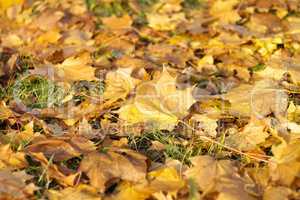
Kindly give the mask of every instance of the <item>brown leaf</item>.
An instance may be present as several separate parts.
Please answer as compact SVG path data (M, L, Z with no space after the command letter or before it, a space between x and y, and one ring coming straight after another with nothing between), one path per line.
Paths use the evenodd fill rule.
M26 184L25 181L12 173L8 171L2 170L0 170L0 199L7 200L11 199L12 200L20 200L29 199L29 197L33 196L33 193L36 188L32 183L30 184Z
M249 183L241 177L238 173L237 167L229 160L222 160L218 161L211 157L207 156L199 156L192 158L192 162L193 166L185 172L186 176L195 180L198 185L200 190L203 191L204 195L216 192L218 193L218 199L227 200L232 199L250 199L248 200L254 199L245 189L245 185Z
M54 162L59 161L67 160L74 157L80 156L81 154L90 152L96 149L93 143L87 139L83 137L75 137L77 136L69 138L69 137L42 139L31 142L34 144L27 146L26 150L29 154L36 153L43 153L48 159L52 158Z
M105 153L101 153L95 152L91 153L84 157L80 165L80 170L86 173L90 180L91 185L98 188L102 192L104 192L106 187L105 187L108 182L114 179L119 178L123 180L131 181L136 182L145 179L146 172L147 168L146 161L146 157L134 151L127 149L123 149L111 148Z
M64 189L59 191L55 190L49 190L47 195L49 199L50 200L72 200L76 199L85 200L101 200L101 198L98 193L97 195L97 190L94 188L88 185L81 184L75 187L68 187Z
M31 155L36 161L40 162L42 166L45 171L45 174L48 181L51 178L55 179L55 180L63 186L74 186L76 183L80 174L81 173L77 173L65 174L61 171L59 170L58 166L47 160L47 158L41 153L31 153Z

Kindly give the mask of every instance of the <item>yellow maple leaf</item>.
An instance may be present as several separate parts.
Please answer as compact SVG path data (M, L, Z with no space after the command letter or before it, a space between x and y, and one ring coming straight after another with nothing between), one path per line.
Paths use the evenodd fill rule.
M9 167L12 168L18 169L23 168L27 166L27 162L25 158L25 153L21 152L13 152L9 144L1 146L0 147L0 169L4 169Z
M72 57L68 58L61 64L59 64L54 67L56 75L58 76L58 78L64 81L77 81L81 80L92 81L97 79L95 76L95 71L96 69L89 65L87 64L90 62L90 58L85 55L83 55L79 57Z
M113 99L117 100L118 99L125 99L125 98L130 92L130 91L141 81L130 76L133 70L132 68L119 68L118 70L109 72L106 76L105 83L106 87L103 95L105 99Z
M123 181L116 189L117 193L110 198L107 198L113 200L124 199L139 200L143 200L147 199L152 196L156 199L161 199L156 197L165 196L161 194L165 194L172 199L176 198L176 195L179 189L185 186L185 181L180 177L176 169L172 167L165 167L148 173L149 182L142 182L134 184L133 182Z
M180 177L177 171L174 167L165 167L148 173L148 176L151 181L150 182L150 186L157 192L163 191L164 192L169 192L171 195L176 196L177 191L181 189L185 185L185 181Z
M178 120L188 114L188 110L195 101L192 95L192 87L188 88L184 90L178 90L176 87L176 79L170 75L168 71L164 68L162 73L158 80L149 81L142 84L137 87L136 91L136 95L134 101L124 106L119 110L120 118L126 121L127 123L132 124L140 122L152 122L161 129L166 129L170 130L174 128Z
M141 185L143 184L138 185L125 181L121 183L117 188L118 193L110 198L107 199L110 200L118 200L122 199L139 200L145 200L150 197L152 192L154 192L146 185Z
M277 116L282 116L285 112L288 102L288 100L286 92L279 88L277 82L269 79L258 81L254 85L246 84L242 84L235 88L234 88L227 93L223 95L224 99L228 100L231 104L229 113L245 116L251 116L262 117L267 115L273 113Z
M300 164L299 160L300 156L300 142L298 139L294 139L296 140L293 140L288 143L283 140L281 141L283 142L278 145L273 145L272 147L272 151L274 155L272 159L272 160L276 162L273 162L269 164L271 172L271 176L274 181L277 181L284 185L289 186L291 185L294 180L300 172Z
M48 44L49 43L55 43L60 39L61 35L59 32L60 31L54 30L44 33L38 37L37 42L42 44L44 43Z
M239 2L239 0L217 0L216 2L215 0L210 10L210 14L213 16L218 18L220 22L229 23L233 23L239 20L240 18L239 14L238 14L237 10L234 10L234 6L238 4Z
M254 118L244 127L244 129L243 130L237 133L230 135L225 139L225 143L232 147L236 148L243 151L248 151L256 149L258 144L264 143L266 139L269 135L266 130L266 123L262 120L258 120Z
M165 14L151 13L146 15L149 23L149 26L154 29L157 30L165 31L174 30L179 23L185 20L185 16L184 13L176 13L171 15Z
M4 10L14 5L22 4L24 1L25 0L0 0L0 11L3 10Z
M13 112L7 107L4 101L1 101L0 104L0 120L4 120L14 116Z

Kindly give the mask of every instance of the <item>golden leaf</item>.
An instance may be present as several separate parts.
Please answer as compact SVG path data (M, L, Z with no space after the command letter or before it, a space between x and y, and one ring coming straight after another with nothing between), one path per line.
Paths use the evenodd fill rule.
M91 81L98 79L95 76L95 71L96 69L87 64L90 62L90 58L87 56L83 55L77 58L73 57L68 58L61 64L59 64L54 67L56 74L61 80L66 81L78 81L82 80Z
M59 191L55 190L49 190L47 195L50 200L72 200L76 199L85 200L101 200L101 198L97 192L97 190L89 185L81 184L75 187L68 187L64 189Z
M266 131L266 125L262 120L258 120L252 119L243 129L243 130L237 133L230 135L225 139L225 143L234 148L236 148L243 151L247 151L254 150L259 147L257 147L257 145L263 143L269 135Z
M168 14L164 14L150 13L152 14L147 14L147 18L149 22L149 26L156 30L165 31L167 31L174 30L179 23L185 20L185 16L184 13L177 13L169 15Z
M4 10L14 5L23 4L24 0L0 0L0 11L3 10Z
M122 29L127 29L131 28L132 20L130 16L129 15L125 15L121 17L111 16L113 17L102 18L103 24L107 27L111 29L117 29L115 30Z
M141 81L132 77L131 78L131 74L133 69L131 68L119 68L118 70L109 72L106 76L105 83L106 87L103 95L105 99L113 99L115 100L122 99L124 100L127 96L135 87L135 86Z
M1 101L0 104L0 120L4 120L10 118L14 116L13 112L7 107L4 101Z
M298 138L287 143L283 140L281 144L272 146L272 151L274 155L272 159L274 162L269 164L270 167L272 180L277 181L284 185L289 186L290 186L300 172L300 160L299 162L300 154L300 142Z
M21 152L13 152L9 144L1 146L0 147L0 169L4 169L9 168L18 169L26 167L28 164L25 158L25 153Z
M216 0L218 1L214 1L212 6L210 10L210 14L213 16L218 18L220 22L227 23L233 23L237 21L241 18L238 13L234 8L239 2L239 0L225 0L227 1L221 0Z
M242 84L238 87L234 88L227 93L222 96L231 103L229 110L230 113L239 115L244 116L248 116L263 117L269 114L273 113L277 116L283 116L287 108L288 101L288 97L285 91L279 88L277 82L267 79L260 81L256 82L255 85L246 84Z
M163 71L158 80L149 81L139 85L136 90L136 95L133 103L128 104L122 107L119 111L121 120L122 118L126 122L132 124L139 122L148 122L153 123L161 129L166 129L170 130L174 128L178 120L188 114L188 110L195 101L192 95L192 89L191 87L184 90L178 90L176 87L176 79L170 75L168 71L164 67Z
M174 167L164 167L166 168L159 169L148 173L148 177L150 181L150 187L154 189L156 192L160 192L161 191L166 192L176 197L177 192L183 187L185 186L185 182L179 175L177 171Z
M41 35L37 38L37 42L42 44L55 43L61 38L61 34L56 30L51 30L53 31L46 32Z

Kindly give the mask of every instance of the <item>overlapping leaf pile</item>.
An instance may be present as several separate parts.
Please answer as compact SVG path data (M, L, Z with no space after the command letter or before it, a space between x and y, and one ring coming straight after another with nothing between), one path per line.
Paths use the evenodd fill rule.
M132 199L180 200L215 199L222 200L245 199L283 200L300 198L300 53L300 2L296 0L89 0L53 0L0 0L0 199L32 199L69 200Z

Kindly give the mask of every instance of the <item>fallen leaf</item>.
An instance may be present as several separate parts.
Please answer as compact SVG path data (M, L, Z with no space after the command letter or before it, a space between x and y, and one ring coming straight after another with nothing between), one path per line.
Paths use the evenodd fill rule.
M102 20L103 24L107 27L114 30L127 29L131 28L132 22L132 20L130 16L128 15L123 15L122 17L110 16L112 17L102 18Z
M237 133L230 135L225 139L225 143L230 146L234 148L236 148L242 151L249 151L257 149L259 144L263 143L269 135L266 131L266 124L262 121L264 120L258 120L252 119L242 130Z
M20 5L25 1L23 0L1 0L0 3L0 11L4 10L14 5Z
M286 92L278 87L276 82L271 80L262 80L264 81L259 81L255 83L255 85L246 84L242 84L238 87L234 88L227 93L221 96L227 100L231 103L230 109L229 107L229 112L240 115L245 116L254 116L260 118L272 113L279 117L284 115L286 111L288 103L288 100Z
M56 164L55 164L50 160L49 162L47 159L42 153L31 153L32 158L37 161L40 162L45 172L46 179L48 180L51 178L55 179L57 182L63 186L74 186L77 182L80 173L76 173L66 174L61 171Z
M23 45L24 41L17 35L16 34L12 34L13 35L9 35L7 38L3 39L3 44L2 44L3 46L12 47L19 47ZM1 5L0 7L1 9Z
M38 133L34 133L34 129L33 131L34 124L32 120L31 122L30 122L24 126L24 130L20 131L10 131L7 135L10 139L12 143L17 145L24 144L22 145L27 144L35 137L39 135Z
M102 153L94 152L89 154L85 156L80 165L80 170L86 173L90 180L91 185L97 188L102 192L104 192L107 184L110 180L118 178L124 180L136 182L141 181L145 179L147 167L146 162L146 157L140 154L128 149L110 148L106 153Z
M101 200L101 198L97 192L97 190L89 185L81 184L75 187L68 187L64 189L59 191L55 190L49 190L47 195L49 199L50 200L72 200L76 199L85 200Z
M232 199L256 199L250 195L245 189L245 185L249 183L240 176L237 169L230 160L221 160L219 161L209 156L198 156L191 159L193 166L184 173L189 178L194 179L198 185L200 190L202 191L204 195L216 192L218 193L217 199L227 200Z
M25 153L21 152L13 152L9 144L1 146L0 147L0 169L8 169L6 168L19 169L24 168L28 166L28 164L25 158Z
M8 119L12 117L14 117L14 115L12 111L8 108L4 101L1 101L0 104L0 120L3 120Z
M61 34L56 30L51 30L53 31L46 32L41 35L37 38L37 42L41 44L51 44L55 43L61 38Z
M286 186L290 186L300 172L300 160L299 162L300 154L300 142L297 138L289 143L284 142L283 140L281 144L272 146L272 151L274 155L275 156L271 159L275 162L269 164L270 167L272 180L277 181Z
M116 194L115 194L108 198L106 199L111 200L127 199L136 200L144 200L150 197L153 192L148 186L147 188L147 184L142 184L138 185L128 182L122 182L121 185L120 183L116 189Z
M11 172L3 170L0 170L0 199L4 199L22 200L27 199L33 196L34 191L37 189L33 184L34 183L28 184L25 183L25 180L23 180L17 176L16 176Z
M210 14L214 17L218 18L221 23L234 23L240 19L241 18L238 13L236 9L234 7L240 2L237 0L225 0L227 1L221 0L216 0L218 1L213 1L213 4L210 9Z
M73 57L68 58L61 64L56 65L54 68L57 77L63 81L78 81L82 80L91 81L98 79L95 76L95 71L96 69L87 64L90 62L90 61L88 57L83 55L83 56L77 58Z
M217 135L217 129L218 125L217 123L217 119L214 119L204 114L196 114L192 116L190 120L193 125L194 128L195 126L198 131L198 129L204 132L204 134L208 135L215 138Z
M162 191L163 192L168 193L175 197L178 191L185 186L185 182L180 176L177 171L174 167L166 167L164 168L152 171L148 173L148 178L150 182L149 186L154 189L154 191L158 192Z
M157 80L149 81L139 85L136 90L136 95L133 103L123 106L119 111L121 119L125 120L125 122L133 124L138 122L155 123L155 127L156 126L161 129L166 129L170 130L173 129L179 119L185 116L189 112L187 112L190 107L195 101L191 94L192 90L191 87L184 90L178 90L176 87L176 79L170 75L166 68L164 68L162 73Z
M114 100L123 99L124 101L127 96L135 87L135 86L141 81L130 76L133 70L133 68L119 68L118 70L110 72L106 75L105 83L106 87L103 95L105 99L109 99Z
M51 158L55 161L60 161L67 160L74 157L80 156L81 154L90 152L96 149L93 143L87 139L83 137L77 137L75 136L70 138L69 137L42 139L37 138L36 141L32 141L33 144L32 144L27 147L26 148L26 152L31 153L29 154L36 153L43 153L48 159Z
M290 199L290 196L292 196L292 192L291 189L285 187L281 187L279 186L277 187L268 187L265 191L263 196L263 200L286 200Z
M156 30L165 31L167 31L174 30L179 23L184 21L185 20L185 16L184 13L178 13L170 15L166 14L150 13L152 14L147 14L147 17L149 24L150 27Z

